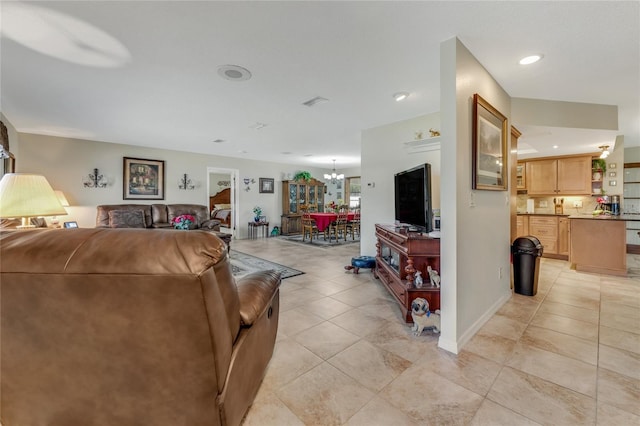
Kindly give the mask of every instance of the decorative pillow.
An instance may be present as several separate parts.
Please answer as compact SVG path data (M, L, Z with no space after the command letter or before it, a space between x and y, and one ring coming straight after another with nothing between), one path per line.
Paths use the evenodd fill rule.
M232 205L230 204L215 204L214 207L214 209L231 209L232 207Z
M109 224L111 228L146 228L144 210L110 210L109 213Z

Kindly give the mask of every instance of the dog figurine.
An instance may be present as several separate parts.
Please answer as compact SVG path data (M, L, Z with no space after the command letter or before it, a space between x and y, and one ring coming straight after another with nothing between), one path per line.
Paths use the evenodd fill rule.
M431 266L427 266L427 270L430 280L431 285L440 288L441 277L439 275L437 271L432 269Z
M411 314L413 321L412 331L415 336L419 336L425 328L432 328L434 333L440 333L440 325L441 321L439 309L432 313L429 310L429 304L427 300L423 298L417 298L412 301L411 308Z

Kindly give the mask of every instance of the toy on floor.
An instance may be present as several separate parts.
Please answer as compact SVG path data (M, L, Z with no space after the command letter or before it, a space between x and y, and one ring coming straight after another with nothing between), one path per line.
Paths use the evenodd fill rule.
M434 333L440 333L440 325L441 321L439 309L432 313L429 310L429 304L427 300L423 298L417 298L412 301L411 308L411 314L413 321L412 331L415 336L419 336L425 328L432 328Z
M351 265L344 266L345 270L353 270L353 274L358 274L360 268L375 269L376 264L375 257L369 256L362 256L358 257L351 258Z

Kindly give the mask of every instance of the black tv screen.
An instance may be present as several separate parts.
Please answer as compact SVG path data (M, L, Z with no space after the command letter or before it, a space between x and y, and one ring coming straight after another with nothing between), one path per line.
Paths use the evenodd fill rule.
M431 177L430 164L424 164L414 168L395 174L395 220L403 224L407 224L422 232L432 232Z

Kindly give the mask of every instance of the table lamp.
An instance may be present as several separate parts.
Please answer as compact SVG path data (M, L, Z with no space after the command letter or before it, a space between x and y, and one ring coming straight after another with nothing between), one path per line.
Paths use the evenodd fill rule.
M59 201L63 207L67 207L70 205L63 192L59 190L54 190L55 193ZM58 216L52 216L51 221L52 227L56 228L60 227L59 223Z
M44 176L24 173L9 173L4 175L0 181L0 218L21 218L23 225L16 227L19 229L34 228L35 226L30 224L30 217L65 215L67 214L57 197L54 191Z

